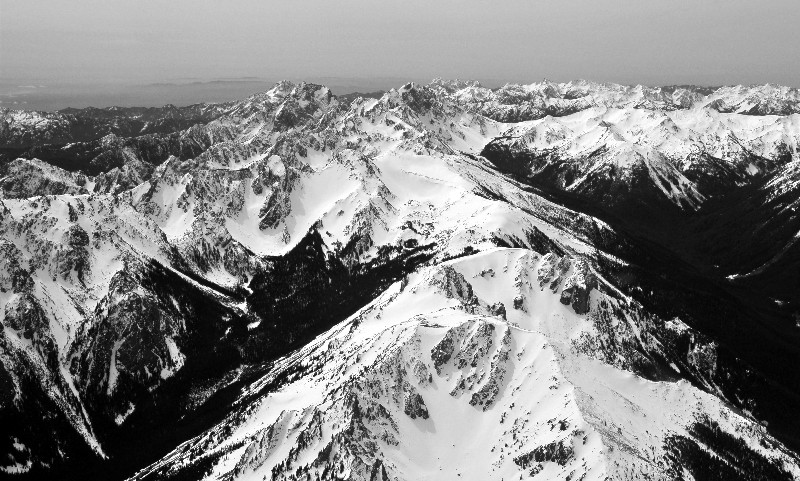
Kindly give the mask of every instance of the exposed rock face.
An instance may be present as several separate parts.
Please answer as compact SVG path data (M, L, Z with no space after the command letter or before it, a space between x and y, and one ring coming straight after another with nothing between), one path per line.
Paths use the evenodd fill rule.
M55 343L49 333L49 322L44 312L35 299L30 294L24 293L13 297L6 303L4 311L4 325L14 330L19 338L29 341L40 356L44 358L48 367L52 369L57 368L57 351Z
M73 224L64 235L63 244L64 248L58 251L55 259L59 269L59 274L61 278L66 278L74 272L77 277L78 281L83 282L84 278L84 273L90 268L89 263L89 254L87 248L89 245L89 237L86 231L77 224Z
M573 265L574 271L565 281L560 299L561 304L571 305L577 314L584 314L589 312L589 306L590 294L592 290L597 287L597 281L596 277L585 260L579 260Z
M472 395L469 404L473 406L480 406L484 412L491 407L499 393L504 380L505 380L506 372L509 368L507 364L509 360L510 345L512 340L510 330L506 330L500 343L500 348L495 358L493 358L489 372L489 379L480 389Z
M99 192L118 193L132 188L142 183L150 178L154 169L152 165L134 157L131 161L127 162L123 165L102 173L95 178L94 191Z
M434 280L434 285L437 286L446 297L458 299L466 305L477 304L477 299L473 296L472 287L462 275L449 266L444 266L440 272L440 277Z
M581 258L559 257L553 254L548 254L543 257L543 262L537 271L537 278L540 288L548 288L554 292L561 291L560 300L562 304L571 306L577 314L585 314L589 312L590 292L598 287L597 279L586 259Z
M498 302L489 306L489 311L492 315L500 317L503 319L506 319L506 311L505 306L502 302Z
M5 165L0 164L0 187L3 197L10 198L25 198L44 195L75 194L85 192L85 177L63 171L39 160L33 159L16 159Z
M419 418L424 419L428 419L429 415L422 396L418 393L413 393L406 396L404 407L404 413L413 419Z
M286 185L276 180L269 184L267 197L263 206L259 214L261 218L259 225L260 229L276 229L287 216L291 210L290 192Z
M182 367L185 358L179 347L185 334L185 326L173 309L164 309L155 294L142 288L141 282L129 266L129 271L119 271L111 280L108 294L99 302L94 314L96 319L80 336L81 342L73 346L74 351L71 368L75 376L81 380L80 387L93 406L99 406L120 424L141 392L152 391L162 382L175 374Z
M24 264L25 260L16 246L7 240L3 240L0 244L0 292L6 292L19 293L29 291L33 286L32 284L33 280L27 270L27 266Z
M514 459L514 461L520 468L525 469L533 468L530 472L530 476L534 476L543 469L543 463L550 462L554 462L562 466L567 465L574 455L574 450L570 444L565 444L562 440L557 443L553 442L543 446L539 446L532 451L524 454Z

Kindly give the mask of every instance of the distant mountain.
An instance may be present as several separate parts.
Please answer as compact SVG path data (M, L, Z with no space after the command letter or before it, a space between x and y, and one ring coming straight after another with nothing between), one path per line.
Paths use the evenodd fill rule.
M204 124L224 114L231 104L199 104L186 107L167 106L150 108L127 107L89 108L79 109L69 108L55 112L41 112L5 109L0 109L0 146L7 148L25 149L46 144L64 144L91 141L107 135L130 137L151 134L166 134L186 129L196 124Z
M0 470L27 478L94 479L569 479L797 479L800 475L800 345L797 237L798 92L784 87L633 87L585 82L508 85L492 91L474 82L434 80L430 85L407 84L390 92L337 97L324 85L284 82L239 102L155 109L94 109L47 114L5 111L0 136L7 157L0 162L0 303L3 312L0 361Z

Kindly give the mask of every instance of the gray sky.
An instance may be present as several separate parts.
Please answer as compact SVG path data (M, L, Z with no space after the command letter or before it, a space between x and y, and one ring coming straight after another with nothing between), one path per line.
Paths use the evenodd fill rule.
M247 76L299 79L317 77L430 79L437 76L518 81L586 79L627 83L666 84L683 83L716 84L772 82L800 86L800 0L501 0L391 0L217 0L0 0L0 79L16 81L57 81L83 83L179 81Z

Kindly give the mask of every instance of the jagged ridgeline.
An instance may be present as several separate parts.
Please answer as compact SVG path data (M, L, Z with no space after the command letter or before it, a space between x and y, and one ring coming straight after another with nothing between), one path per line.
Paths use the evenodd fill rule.
M797 479L800 475L800 331L797 168L800 137L800 93L777 86L649 88L582 82L481 87L477 82L437 81L364 96L337 97L322 85L284 83L239 102L153 109L86 109L45 113L2 110L0 127L0 475L24 479L344 479L361 480L476 479Z

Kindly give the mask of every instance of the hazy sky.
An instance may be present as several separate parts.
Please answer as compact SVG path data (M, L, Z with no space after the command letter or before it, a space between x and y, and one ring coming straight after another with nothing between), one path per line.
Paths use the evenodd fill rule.
M694 83L706 84L771 82L800 86L800 0L425 0L272 0L0 0L0 79L84 82L147 82L251 76L298 79L314 77L380 77L428 79L436 76L520 81L584 79L655 84Z

